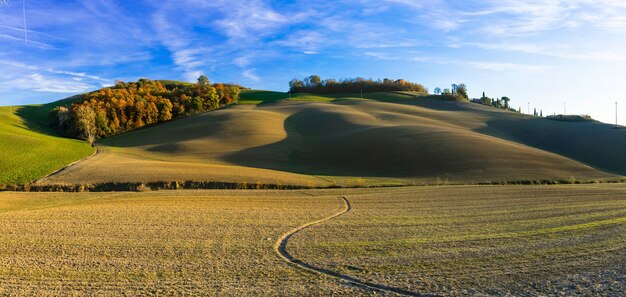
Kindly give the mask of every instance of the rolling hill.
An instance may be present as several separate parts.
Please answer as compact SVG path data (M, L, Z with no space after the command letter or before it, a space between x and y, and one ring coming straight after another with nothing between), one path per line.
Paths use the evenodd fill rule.
M27 183L51 173L70 163L90 155L94 150L86 142L59 137L53 130L48 127L48 112L56 106L70 103L77 98L71 97L66 99L43 105L35 105L0 107L0 166L0 185L7 184L22 184Z
M40 181L39 184L61 184L121 182L180 181L212 181L306 185L310 186L445 183L472 183L541 180L556 180L561 181L614 179L626 173L626 162L604 162L608 158L623 160L622 152L626 149L626 131L597 123L567 123L542 119L474 104L418 98L409 93L367 93L364 100L349 95L329 96L298 94L286 101L284 93L256 91L245 91L241 97L242 104L134 131L99 141L99 154ZM581 145L598 139L615 140L614 147L586 147Z

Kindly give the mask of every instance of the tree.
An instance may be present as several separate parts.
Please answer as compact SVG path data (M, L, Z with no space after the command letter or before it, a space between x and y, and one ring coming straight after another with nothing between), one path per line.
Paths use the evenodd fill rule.
M318 75L310 75L306 80L307 84L312 87L316 87L321 86L321 81L322 83L321 77Z
M419 84L410 82L402 79L394 80L387 78L380 80L366 79L361 77L337 80L333 79L322 80L318 75L312 75L307 77L302 81L293 78L289 83L291 93L298 93L303 92L321 94L371 92L404 91L409 91L423 93L428 93L428 90L423 86Z
M533 115L536 116L538 115L536 108L534 108L534 110Z
M466 99L468 99L467 88L465 84L464 83L460 83L462 84L457 85L457 89L456 92L459 97Z
M292 92L296 91L299 87L300 88L304 87L304 82L298 79L294 78L289 83L289 87Z
M205 86L211 85L209 80L205 75L201 75L198 79L197 81L198 85Z
M505 96L506 97L502 97L502 99L504 102L504 106L507 110L509 108L509 104L510 98Z
M159 111L159 116L158 120L161 121L166 121L172 119L172 115L173 105L170 100L165 99L161 99L158 103L157 108Z
M194 96L190 101L190 110L194 113L198 113L204 111L203 108L203 99L199 96Z
M76 117L76 124L79 134L82 138L86 140L93 146L95 139L97 131L96 130L96 114L92 108L88 106L82 105L78 105L75 109L74 113Z
M61 128L61 129L65 128L65 124L70 120L71 116L70 112L67 107L61 106L57 106L50 112L49 116L53 127Z
M226 104L234 103L238 101L240 94L241 91L239 87L235 85L230 85L228 86L229 88L230 102Z
M434 93L437 95L440 95L442 91L441 90L439 87L437 87L434 89Z
M201 76L195 85L171 83L164 86L161 82L147 79L127 83L119 82L114 87L104 88L97 91L82 95L80 100L72 104L70 109L59 108L51 112L52 126L59 131L69 136L90 140L92 144L95 139L109 136L155 123L169 120L173 118L204 111L216 109L222 104L229 104L239 99L240 86L228 84L215 84L220 87L220 95L216 91L216 87L210 84L206 76ZM95 113L95 130L90 129L91 117L90 112Z

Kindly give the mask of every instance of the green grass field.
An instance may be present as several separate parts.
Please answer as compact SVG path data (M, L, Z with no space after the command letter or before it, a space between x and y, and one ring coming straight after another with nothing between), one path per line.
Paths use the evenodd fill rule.
M59 137L47 126L48 113L58 102L45 105L35 105L11 107L0 107L0 184L20 184L27 183L51 173L74 161L81 159L91 154L93 150L86 142Z
M115 295L158 294L181 295L370 295L383 293L351 286L334 277L308 272L281 259L274 250L275 242L290 229L326 217L343 209L342 195L350 201L352 209L340 216L304 229L289 238L286 248L297 260L347 277L421 294L465 295L620 295L626 288L624 264L626 260L626 187L622 185L576 185L572 186L482 186L413 187L378 189L344 189L292 191L166 191L135 193L0 193L0 294L7 295Z

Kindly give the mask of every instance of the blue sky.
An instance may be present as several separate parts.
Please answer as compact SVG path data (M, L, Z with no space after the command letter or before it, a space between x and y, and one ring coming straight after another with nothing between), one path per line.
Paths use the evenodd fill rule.
M484 90L491 97L509 96L513 105L526 111L528 103L547 114L562 113L566 101L568 113L587 114L606 122L614 122L615 102L620 101L621 124L626 124L626 95L622 90L626 83L626 2L605 0L538 0L426 1L412 0L297 1L225 0L134 1L94 0L88 1L0 0L0 105L8 105L46 102L109 85L116 79L128 81L140 78L193 80L205 73L212 81L235 82L253 88L286 91L288 80L314 74L327 78L365 77L370 78L402 78L421 83L430 89L447 87L452 83L466 83L471 97L479 97Z

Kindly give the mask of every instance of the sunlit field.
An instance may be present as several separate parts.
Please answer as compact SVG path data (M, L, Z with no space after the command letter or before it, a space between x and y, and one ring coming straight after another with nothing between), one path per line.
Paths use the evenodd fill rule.
M35 105L31 106L20 106L0 107L0 188L8 184L25 184L45 176L65 166L70 163L90 155L94 150L85 142L78 140L58 137L47 125L47 113L52 107L44 105Z
M274 295L329 295L337 293L351 295L391 294L387 290L365 289L340 279L344 277L417 294L472 295L534 295L557 294L618 295L625 290L626 232L626 187L622 185L570 185L566 186L479 186L411 187L387 189L348 189L284 191L176 191L85 193L0 193L0 293L10 295L109 294ZM330 216L345 208L341 198L346 197L352 208L340 216L310 226L292 235L285 248L297 261L327 271L330 275L312 272L283 260L275 250L276 240L295 227Z

